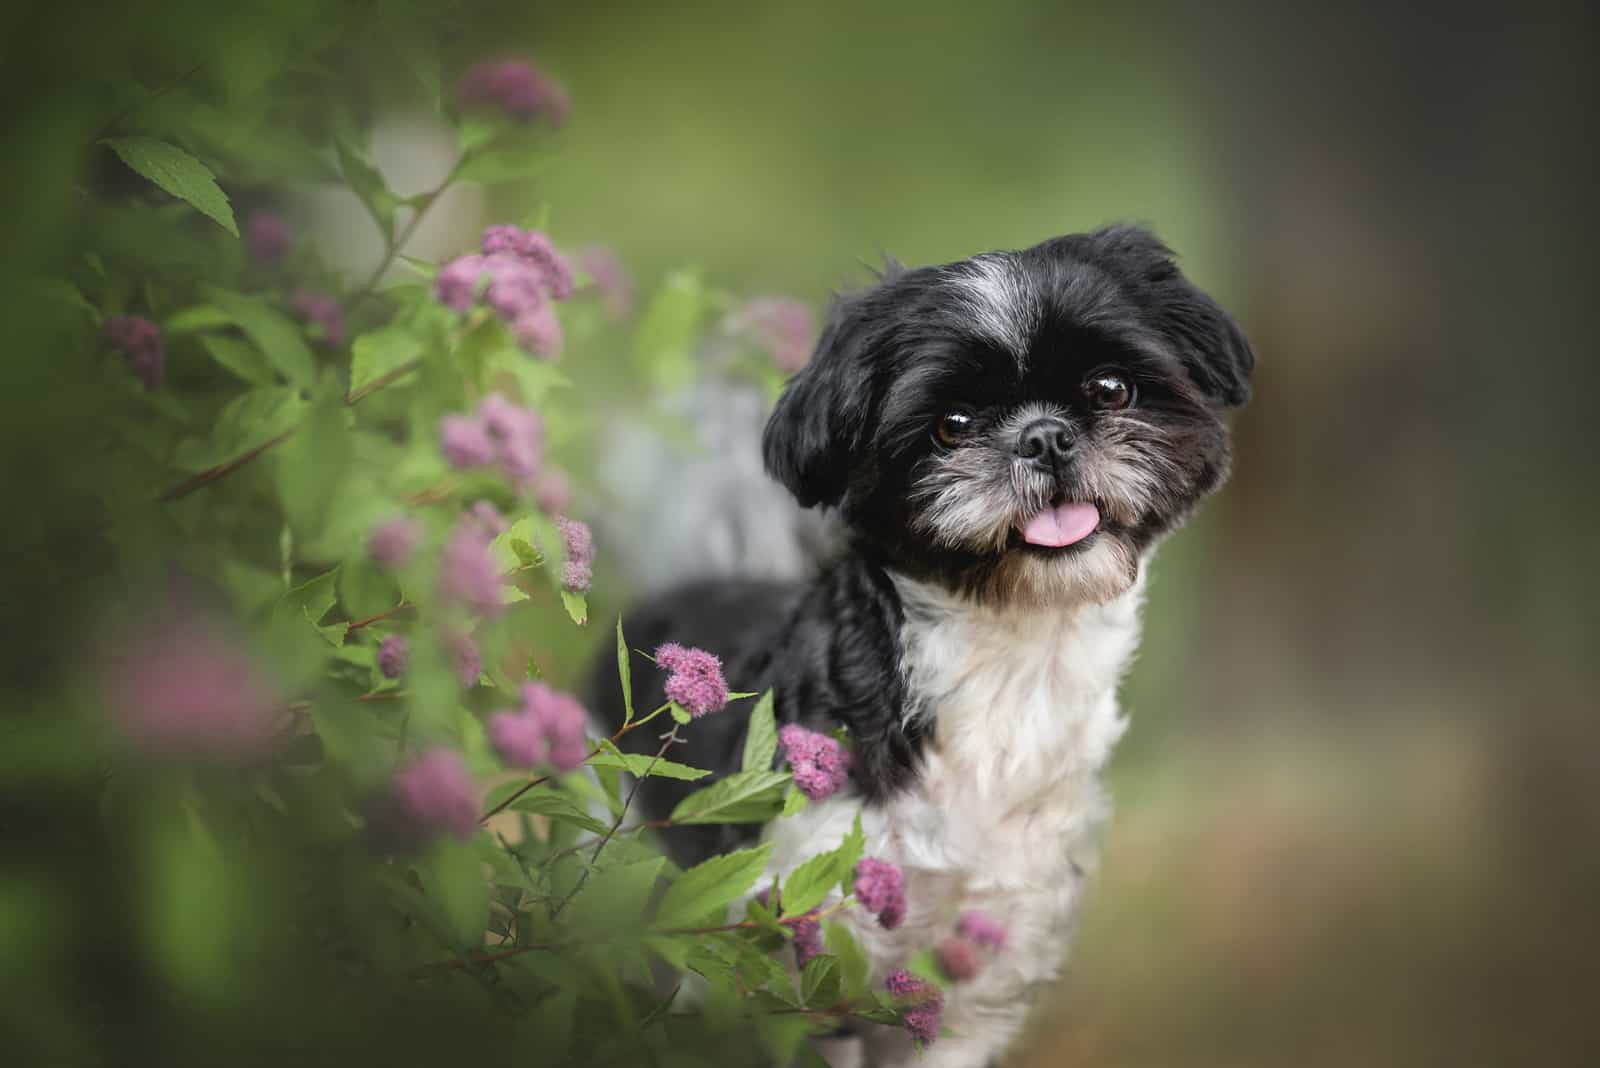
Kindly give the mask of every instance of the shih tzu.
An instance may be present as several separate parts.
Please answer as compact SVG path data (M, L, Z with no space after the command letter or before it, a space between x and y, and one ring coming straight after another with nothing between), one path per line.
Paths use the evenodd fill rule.
M775 874L838 844L860 812L870 855L893 861L905 874L908 914L892 931L844 911L879 979L945 935L963 909L984 909L1009 925L1008 949L947 997L944 1038L924 1051L920 1064L988 1065L1021 1030L1033 994L1058 974L1107 805L1099 774L1124 727L1115 692L1137 644L1143 569L1153 550L1227 474L1230 451L1222 413L1246 401L1254 355L1234 320L1179 272L1168 249L1148 231L1120 225L935 267L889 268L873 287L837 299L812 361L790 381L764 429L765 468L802 507L828 509L840 534L837 551L807 580L710 576L661 594L626 617L629 643L645 649L671 640L722 656L728 679L743 690L774 688L778 719L826 732L844 727L853 753L847 789L767 828ZM678 759L713 770L738 768L746 717L733 711L696 722ZM669 830L667 846L685 864L738 844L739 826ZM910 1063L917 1054L903 1031L868 1025L859 1051L871 1065ZM648 778L639 799L660 818L694 786ZM614 681L594 687L595 713L620 724L622 703ZM636 707L660 704L660 673L634 673Z

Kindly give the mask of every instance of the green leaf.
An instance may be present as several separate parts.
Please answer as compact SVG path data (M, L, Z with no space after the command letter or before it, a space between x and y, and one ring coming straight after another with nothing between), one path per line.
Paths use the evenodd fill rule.
M456 171L455 178L460 181L493 184L523 181L536 177L544 171L549 161L549 152L537 144L525 143L506 144L482 150L470 156Z
M695 824L765 822L776 816L780 809L783 789L790 779L789 773L756 770L735 773L683 799L672 812L671 819L674 824Z
M312 355L295 323L259 298L215 287L206 287L208 298L254 341L270 362L294 385L309 386L314 382L316 373Z
M850 877L864 849L864 837L861 833L859 813L852 830L835 850L810 858L793 870L785 882L780 896L784 915L789 916L802 914L817 906L834 887Z
M205 334L200 339L201 344L217 363L252 385L269 386L276 384L278 377L271 365L257 348L246 341L239 338L218 334Z
M398 370L423 355L424 348L421 337L409 327L401 324L392 324L379 330L360 335L353 341L349 392L355 395L375 381Z
M847 927L842 923L828 921L823 924L823 939L829 953L838 959L845 995L853 999L861 997L867 991L869 964L865 954Z
M581 932L605 931L611 934L640 926L665 858L658 856L646 860L610 866L593 874L562 915L563 924Z
M508 538L508 545L521 564L529 567L540 566L543 561L542 555L527 541L518 537Z
M691 722L692 718L690 713L676 701L671 701L668 706L670 715L677 724L686 725Z
M586 597L583 593L562 589L561 594L561 600L569 616L577 625L582 626L586 625L588 616Z
M334 139L341 170L347 183L377 224L381 232L386 236L392 232L395 210L399 199L388 187L382 175L346 137L338 136Z
M545 785L528 791L509 806L508 810L527 812L542 815L553 820L569 823L594 833L603 834L608 830L608 826L590 814L566 794Z
M708 918L748 891L760 876L772 847L770 842L760 846L712 858L684 872L669 888L663 897L655 918L655 925L664 928L686 926Z
M213 305L195 305L181 310L168 317L163 328L165 333L172 335L222 328L233 325L233 319L220 309Z
M624 726L631 723L634 717L634 710L631 683L631 654L624 637L622 617L619 615L616 628L616 651L618 675L623 697L625 712Z
M651 301L640 321L634 337L633 354L636 367L659 388L668 389L685 385L694 378L698 368L694 353L701 331L701 324L707 310L706 294L698 276L685 272L677 272L668 277Z
M785 817L791 817L805 810L809 802L808 797L796 787L791 784L786 792L781 815Z
M353 444L349 428L350 411L343 403L343 396L330 371L320 390L320 396L296 433L275 455L274 471L283 513L300 539L310 542L321 533L338 496Z
M306 404L294 389L286 387L270 387L252 390L235 398L221 410L208 439L190 438L180 443L173 456L173 463L183 470L200 471L230 460L291 430L297 425Z
M769 689L760 699L750 714L741 765L742 769L746 771L771 769L777 746L777 733L775 720L773 692Z
M169 194L185 202L216 222L235 237L239 236L231 207L226 196L216 183L214 174L206 165L182 149L162 141L141 136L106 139L102 142L112 149L130 168Z
M598 768L615 768L626 771L637 777L644 777L647 771L652 776L688 781L696 781L710 774L707 770L694 768L665 759L655 759L652 755L614 752L602 752L589 759L589 765Z
M362 545L351 550L339 568L338 588L339 600L346 615L353 620L364 620L395 608L400 603L401 594L397 584L389 573L372 561L366 547Z
M321 620L333 606L336 600L339 569L336 567L287 591L279 601L279 611L302 612L315 623Z
M468 842L438 841L417 864L426 897L432 902L456 948L463 950L481 945L488 923L488 884L475 851Z
M840 993L841 977L838 958L828 955L820 955L808 961L803 970L800 981L800 994L803 1004L824 1009L837 1001Z

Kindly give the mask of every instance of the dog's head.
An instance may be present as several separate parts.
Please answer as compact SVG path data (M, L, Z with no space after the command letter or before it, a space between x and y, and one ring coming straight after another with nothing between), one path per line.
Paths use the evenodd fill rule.
M876 286L838 300L812 360L788 385L765 430L766 467L805 505L834 506L857 537L899 571L987 601L1108 600L1131 586L1144 551L1180 521L1226 473L1230 448L1220 412L1245 402L1254 355L1234 321L1176 269L1170 251L1150 233L1130 226L1052 239L1027 250L991 253L943 266L888 271Z

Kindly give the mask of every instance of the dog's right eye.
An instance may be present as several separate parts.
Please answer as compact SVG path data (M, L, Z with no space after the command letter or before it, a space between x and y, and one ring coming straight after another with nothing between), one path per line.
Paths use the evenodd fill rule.
M935 435L940 443L952 447L960 443L971 430L975 420L970 412L958 409L943 414L936 423Z

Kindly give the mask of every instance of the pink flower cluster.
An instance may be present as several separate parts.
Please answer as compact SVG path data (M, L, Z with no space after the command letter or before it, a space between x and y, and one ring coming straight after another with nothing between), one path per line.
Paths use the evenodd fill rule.
M957 933L979 945L991 950L998 951L1004 949L1007 941L1007 931L1004 925L989 913L979 910L966 910L960 916L957 926Z
M655 656L658 666L670 672L664 688L667 697L681 706L696 718L723 708L729 699L729 690L722 673L719 659L709 652L696 648L687 648L675 643L665 643L656 650Z
M479 301L482 282L481 299L509 326L521 347L530 354L553 359L559 358L564 337L552 303L572 296L574 283L572 271L545 234L508 225L493 225L484 230L480 252L460 256L443 267L434 282L437 300L459 313L466 313Z
M392 679L397 678L405 672L409 659L409 642L403 635L391 634L385 637L380 644L377 656L377 662L381 673L387 678Z
M817 918L820 909L814 908L800 916L787 918L781 922L791 931L797 964L803 968L809 961L823 952L823 946L820 922ZM781 912L781 894L774 888L759 892L754 899L775 913Z
M822 800L838 792L848 780L850 754L835 738L789 723L778 732L778 738L785 751L786 759L793 772L795 785L811 800Z
M590 277L590 288L601 297L608 316L614 320L627 319L635 308L636 294L633 279L615 252L604 245L589 245L578 251L575 256L578 268Z
M856 867L854 893L857 900L866 910L876 916L880 925L886 929L894 929L904 921L907 909L904 880L901 870L890 861L868 857L862 859Z
M505 610L501 592L502 575L490 549L491 537L476 520L467 517L458 523L443 550L440 581L441 592L445 599L486 617L497 617Z
M394 775L391 784L391 796L395 810L411 831L425 837L441 833L463 838L471 837L477 831L481 794L460 756L448 749L432 749L420 755Z
M1003 949L1006 943L1007 933L1005 926L990 914L977 910L969 910L962 913L957 924L956 933L944 939L935 949L935 959L942 974L955 983L969 981L979 973L986 957Z
M544 466L534 480L533 488L535 503L542 511L552 515L563 513L572 503L572 490L568 479L564 472L553 466Z
M100 333L104 341L122 354L129 368L148 391L160 387L164 378L164 346L159 326L147 319L136 316L119 315L108 317L102 325Z
M572 695L552 690L537 681L523 684L523 698L519 709L500 713L491 718L487 731L491 743L506 766L525 769L548 763L561 772L568 772L582 765L588 754L588 745L585 737L586 711Z
M251 257L261 264L270 265L282 260L292 243L292 235L289 225L281 215L272 211L264 210L253 213L246 226L245 240Z
M565 89L523 59L492 59L479 62L466 70L458 83L457 94L462 106L495 109L521 121L541 118L556 126L562 125L570 112L570 102Z
M594 548L592 533L586 523L565 517L558 517L556 521L565 545L566 559L563 575L563 588L572 592L586 592L592 584L593 572Z
M453 667L460 683L465 688L470 688L476 685L482 670L481 656L477 645L469 633L451 630L445 632L442 642L446 652L450 655Z
M336 299L329 294L305 289L300 289L291 294L288 300L290 308L305 322L317 328L317 342L326 348L337 348L344 345L346 333L343 311Z
M734 333L742 335L768 352L777 368L788 373L798 372L808 362L816 339L815 319L809 306L797 300L781 297L762 297L750 301L733 314L731 326Z
M380 566L391 569L402 567L411 559L422 536L422 525L412 518L400 517L379 524L370 532L367 545L370 558Z
M491 393L481 400L474 415L451 414L443 417L440 424L441 451L452 467L464 469L497 465L509 480L520 487L531 486L538 472L543 456L543 425L537 412L514 404L497 393Z
M902 968L892 973L886 978L885 987L901 1005L903 1023L910 1034L922 1044L930 1044L938 1038L943 1010L943 996L936 986L916 977Z

